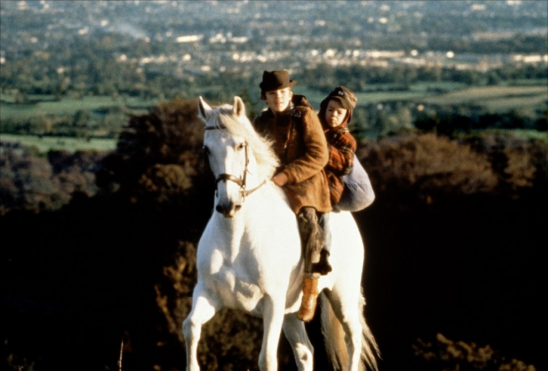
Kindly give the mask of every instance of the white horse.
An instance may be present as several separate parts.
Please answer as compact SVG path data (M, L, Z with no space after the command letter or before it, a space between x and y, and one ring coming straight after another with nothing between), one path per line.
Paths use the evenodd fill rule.
M205 123L204 147L217 183L214 203L215 209L200 239L197 252L198 281L193 293L192 310L183 323L188 371L198 371L197 350L202 325L212 318L217 311L224 307L240 310L263 319L264 329L262 346L259 357L260 371L273 371L278 369L277 356L278 342L282 329L292 347L298 370L313 370L313 348L308 338L304 324L296 315L300 305L303 276L303 261L296 217L289 205L283 190L269 180L279 163L268 142L257 134L246 115L245 106L240 97L235 97L233 106L225 104L213 109L200 96L198 106L199 116ZM331 215L332 245L330 259L333 271L319 280L318 289L322 292L319 298L322 312L322 328L327 351L335 369L353 371L377 368L378 347L364 317L364 299L361 286L364 257L364 246L357 226L350 212L339 212Z

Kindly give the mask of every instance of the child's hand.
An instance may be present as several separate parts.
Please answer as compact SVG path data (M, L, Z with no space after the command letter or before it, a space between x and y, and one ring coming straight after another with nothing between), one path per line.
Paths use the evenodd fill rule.
M273 177L272 180L275 184L281 187L282 187L287 183L288 179L287 175L283 172L280 172Z

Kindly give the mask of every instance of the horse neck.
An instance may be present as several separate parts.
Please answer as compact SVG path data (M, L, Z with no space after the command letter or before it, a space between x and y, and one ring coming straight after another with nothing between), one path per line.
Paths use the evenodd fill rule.
M250 192L249 197L257 197L256 193L260 194L264 192L264 187L268 182L271 176L271 172L264 168L260 168L255 158L251 158L249 165L247 169L246 180L246 187L245 191Z
M267 206L267 202L273 198L280 198L275 201L283 202L284 193L280 194L276 189L272 182L266 182L246 198L239 212L232 218L225 218L222 214L215 212L214 216L215 222L215 229L218 234L218 239L223 242L222 244L226 250L225 254L233 261L243 249L250 247L246 242L260 240L260 236L255 236L256 231L253 227L254 222L258 219L269 218L270 216L264 214L270 212L272 208Z
M242 248L242 241L245 240L247 215L244 215L246 207L245 206L232 218L225 218L222 214L215 212L213 216L214 224L214 230L217 236L216 240L219 240L218 247L223 249L225 257L230 261L235 261Z

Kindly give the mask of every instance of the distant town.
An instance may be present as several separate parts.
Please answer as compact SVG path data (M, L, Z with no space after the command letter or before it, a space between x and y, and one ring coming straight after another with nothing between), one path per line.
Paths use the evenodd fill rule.
M0 65L2 133L21 135L53 135L90 138L97 137L116 138L130 114L143 114L158 104L178 98L189 100L201 96L213 102L224 102L240 94L248 105L250 114L255 114L265 107L258 94L258 82L264 70L287 68L299 83L297 88L315 107L334 86L345 85L359 94L359 104L353 116L357 123L356 133L369 136L411 127L424 115L433 122L446 110L445 117L471 115L476 127L541 128L548 99L546 88L548 80L548 9L544 1L489 0L437 1L40 1L5 1L0 3ZM455 96L440 97L456 90L469 99L455 101ZM513 119L511 125L505 121L511 109ZM485 90L462 91L480 86ZM468 106L473 113L462 112ZM501 115L493 119L489 114Z
M451 66L455 68L484 71L508 64L548 64L547 39L547 6L541 1L324 1L320 2L300 1L121 1L8 1L1 4L2 29L0 59L2 66L27 58L30 53L45 59L52 58L50 48L54 44L63 44L69 49L92 38L100 39L108 35L115 46L105 45L104 53L121 64L134 64L147 69L168 68L177 76L224 73L228 72L255 75L264 66L285 66L296 71L314 68L322 63L332 66L363 66L388 67L399 64L414 66ZM60 58L55 72L62 74L73 66Z

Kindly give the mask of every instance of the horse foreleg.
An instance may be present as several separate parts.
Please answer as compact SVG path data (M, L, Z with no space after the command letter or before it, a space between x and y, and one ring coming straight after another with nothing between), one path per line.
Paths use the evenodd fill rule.
M192 309L190 313L183 323L183 333L185 341L187 365L186 371L199 371L200 369L197 358L197 350L198 344L201 334L202 325L211 319L218 309L215 304L214 300L209 297L201 290L200 291L197 286L194 293Z
M284 316L284 299L282 298L275 299L267 295L264 297L263 322L263 342L259 356L259 369L262 371L278 371L277 353L279 341L281 333Z
M313 371L313 356L314 350L307 334L304 322L298 319L296 313L291 313L284 316L283 331L291 346L294 354L296 363L299 371Z

